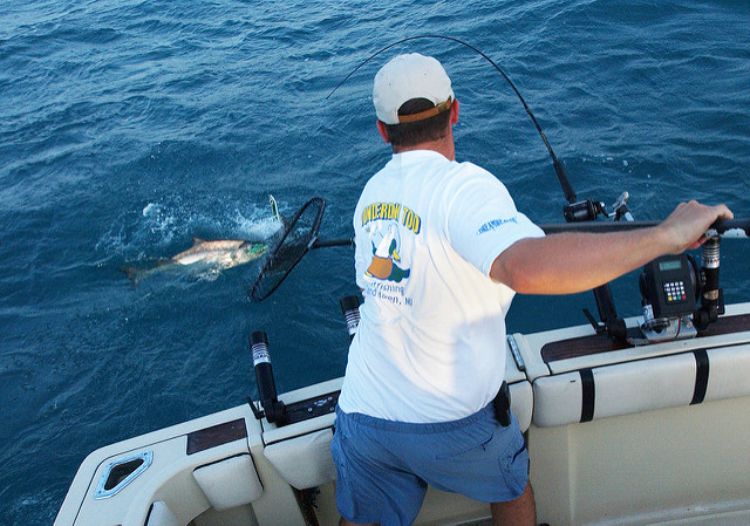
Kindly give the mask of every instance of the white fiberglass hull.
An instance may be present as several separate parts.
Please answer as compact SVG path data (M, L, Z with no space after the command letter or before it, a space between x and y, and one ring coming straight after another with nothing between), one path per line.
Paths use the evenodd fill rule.
M585 326L527 335L515 334L505 351L509 353L507 376L511 389L513 410L527 435L539 522L555 525L604 524L750 524L750 303L727 306L726 322L710 336L638 347L608 348L608 343ZM338 523L334 499L334 471L328 449L335 417L330 411L341 383L339 378L280 396L283 401L303 413L319 411L323 414L281 427L256 420L248 404L101 448L84 459L54 524L144 526L293 525ZM416 524L475 524L490 514L487 505L430 489Z

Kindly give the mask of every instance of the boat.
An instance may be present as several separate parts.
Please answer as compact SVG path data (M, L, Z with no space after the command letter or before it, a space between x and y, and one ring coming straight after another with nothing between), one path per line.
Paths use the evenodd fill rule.
M527 442L539 522L553 525L750 524L750 335L750 302L724 305L720 287L705 282L718 279L718 234L705 244L702 269L684 255L664 257L645 267L640 283L645 305L643 317L604 319L584 325L528 334L514 333L498 344L498 351L507 353L506 375L514 412ZM189 526L249 525L260 526L331 525L338 523L334 492L336 475L329 449L335 426L335 406L343 379L339 378L276 395L267 336L259 330L250 336L260 399L98 449L87 456L77 471L54 525ZM324 203L318 198L309 201L295 216L274 253L284 253L283 265L271 255L252 293L265 297L275 289L311 247L337 245L316 240ZM489 506L460 496L429 489L416 525L489 525ZM350 296L341 302L351 336L357 329L359 300ZM697 302L676 312L671 294L678 281ZM748 236L748 222L727 222L719 232ZM582 229L611 228L613 223L580 223ZM625 223L617 228L639 227L645 224ZM686 271L684 283L672 273ZM712 258L716 260L715 276L711 277ZM613 313L611 304L599 312Z
M725 314L706 335L692 339L620 348L588 325L530 334L511 334L504 346L508 356L507 374L514 412L527 439L539 521L555 525L598 524L750 524L750 372L750 303L728 305ZM336 379L283 394L278 398L294 415L293 422L282 426L255 417L261 405L256 401L94 450L81 464L56 519L55 525L189 526L338 524L334 496L335 473L329 450L335 424L334 405L343 379ZM416 524L479 524L490 515L488 506L462 497L430 489ZM635 327L638 320L628 319L628 327Z
M507 354L505 374L513 412L527 441L538 522L554 526L591 525L750 525L750 302L725 305L718 281L720 237L750 237L750 220L718 221L707 234L700 266L686 255L662 257L644 267L639 283L644 305L643 317L619 318L607 284L594 290L600 321L585 311L589 324L527 334L512 333L496 349ZM335 430L335 408L343 379L338 378L277 395L271 369L268 337L256 330L250 340L260 398L226 410L100 448L87 456L77 471L54 523L58 526L240 526L309 526L339 524L335 501L335 471L329 447ZM313 197L289 220L249 293L258 302L270 296L311 249L353 244L351 239L325 241L318 238L325 202ZM624 191L609 210L601 201L579 200L537 120L506 73L482 54L514 90L546 146L567 202L564 208L565 225L541 225L547 233L575 230L606 231L648 227L656 223L635 221L627 206L628 194ZM491 523L489 505L429 488L416 525L480 526ZM340 301L351 337L357 329L359 298L347 296ZM457 39L424 35L412 38L445 38L466 45ZM596 221L601 215L613 221Z

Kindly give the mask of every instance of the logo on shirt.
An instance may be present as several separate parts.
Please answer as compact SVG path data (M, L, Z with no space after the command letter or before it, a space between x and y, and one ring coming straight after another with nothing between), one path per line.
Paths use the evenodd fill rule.
M383 228L383 224L368 225L365 229L369 236L373 250L373 257L365 273L367 277L375 278L381 280L400 282L404 279L409 277L410 273L410 269L405 269L400 266L401 261L401 257L399 253L399 248L401 244L400 237L397 226L395 222L388 222L387 226Z
M419 215L407 207L399 203L377 202L364 207L361 218L362 225L370 240L372 247L373 257L365 273L366 277L372 278L383 281L390 281L398 283L410 276L410 269L405 267L400 252L402 247L400 234L402 227L407 232L418 235L421 231L422 221Z
M500 218L489 221L482 225L477 231L477 236L487 232L492 231L503 226L508 223L517 224L517 219L516 215L508 218Z
M407 207L403 206L399 203L393 203L379 202L368 205L362 212L362 226L364 227L372 222L386 220L394 221L400 224L415 234L419 234L421 230L421 218L417 213Z

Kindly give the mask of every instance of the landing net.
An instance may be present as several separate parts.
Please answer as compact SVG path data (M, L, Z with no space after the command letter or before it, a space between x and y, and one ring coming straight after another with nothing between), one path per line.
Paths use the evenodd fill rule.
M278 241L270 250L260 273L250 290L250 298L255 301L262 301L276 290L305 255L313 246L317 240L325 205L325 200L319 197L313 197L303 205L286 226Z

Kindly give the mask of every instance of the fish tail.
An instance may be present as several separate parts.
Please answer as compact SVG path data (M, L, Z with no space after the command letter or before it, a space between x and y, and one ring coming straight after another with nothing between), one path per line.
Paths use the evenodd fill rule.
M141 278L141 270L133 266L127 266L120 269L126 275L133 285L137 285Z
M153 275L162 271L173 267L175 263L173 260L167 259L159 259L152 267L138 267L129 265L121 268L120 270L127 275L128 278L135 286L145 279Z

